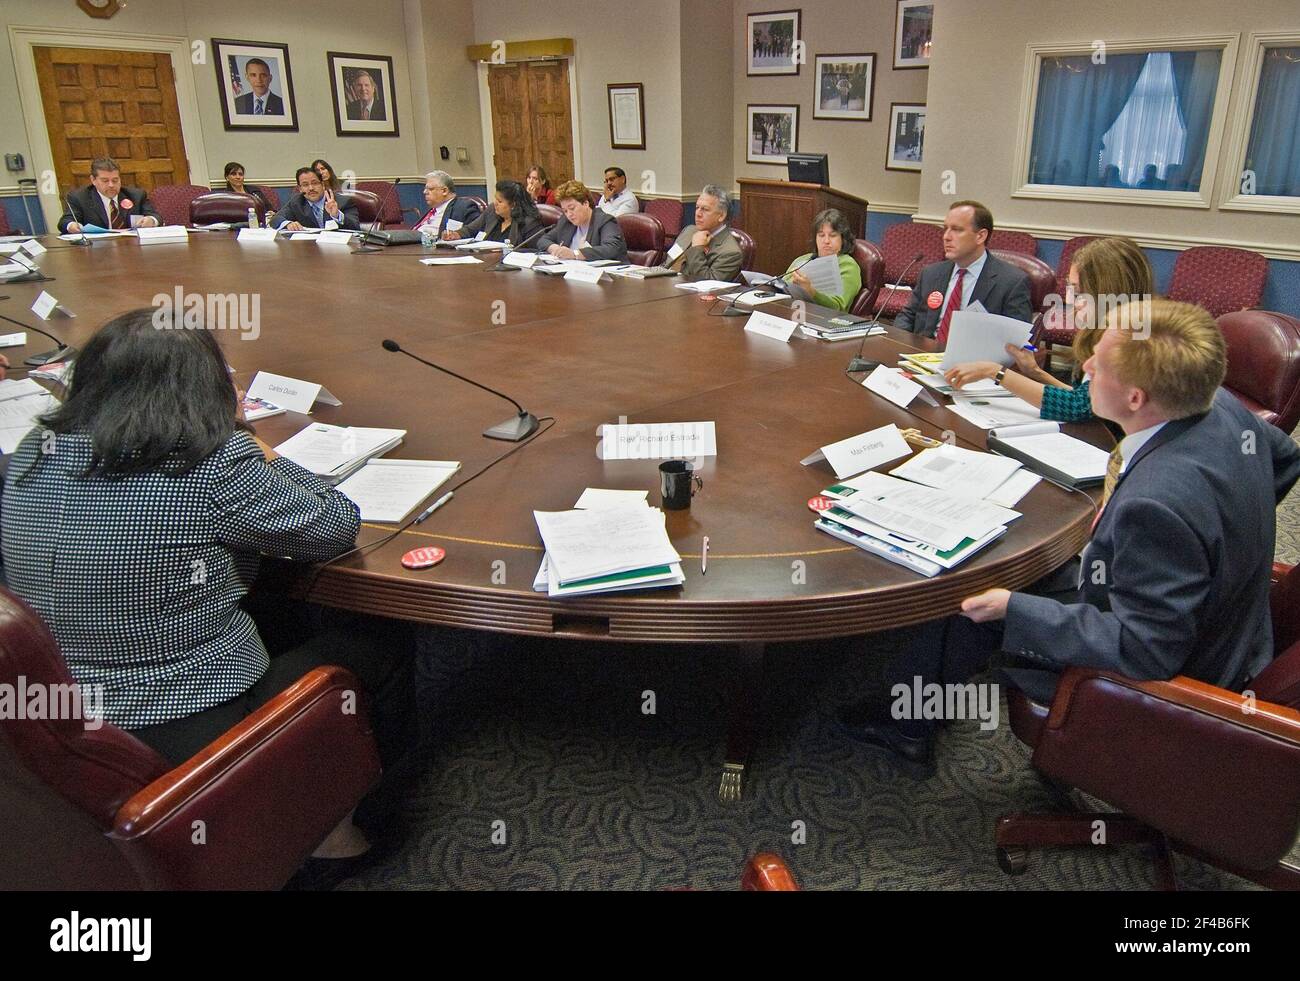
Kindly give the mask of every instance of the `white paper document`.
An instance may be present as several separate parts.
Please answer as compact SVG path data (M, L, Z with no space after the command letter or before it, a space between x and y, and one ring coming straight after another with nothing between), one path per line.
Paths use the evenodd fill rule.
M1022 468L1014 473L1001 485L992 492L984 496L986 501L1003 507L1014 508L1026 494L1043 479L1031 471Z
M459 242L454 246L457 250L466 251L497 251L510 248L506 243L499 242L485 239L486 240L472 240L463 242Z
M554 575L563 583L623 572L680 563L681 559L668 538L663 512L653 508L618 508L559 512L533 511Z
M817 257L801 267L799 271L810 280L814 291L829 296L838 296L844 290L838 255Z
M984 498L1003 484L1021 466L1017 460L949 445L939 447L926 449L890 472L895 476L963 496Z
M1005 444L1076 480L1094 479L1105 475L1109 459L1109 452L1063 433L1057 432L1023 436L1001 437Z
M466 256L436 257L423 258L419 260L421 264L433 266L438 265L477 264L482 264L482 260L478 259L473 256L465 255Z
M734 291L737 285L733 282L716 280L703 280L694 282L673 284L675 288L698 293L717 293L721 291Z
M972 400L956 399L948 409L980 428L987 430L1002 426L1013 426L1035 422L1041 419L1040 409L1021 399L1015 396L1010 397Z
M43 389L41 393L0 401L0 454L10 455L35 424L37 417L54 410L60 404L53 395Z
M909 454L911 450L895 424L891 424L823 447L815 453L800 461L804 466L824 460L830 464L838 478L842 480L850 475L858 473Z
M334 426L316 423L308 426L275 448L277 452L301 466L327 480L341 480L366 462L369 458L380 455L399 444L406 434L405 430Z
M400 522L459 470L461 463L453 461L431 461L396 459L376 459L370 461L355 473L337 485L338 490L359 506L361 520L380 522Z
M716 430L714 421L649 424L608 424L600 426L600 442L597 453L599 459L628 459L688 458L717 455Z
M968 308L953 313L950 323L950 330L940 371L944 371L959 364L977 361L992 361L1008 367L1015 361L1005 350L1005 345L1024 346L1028 341L1032 328L1031 323Z
M1019 517L1019 513L972 497L963 497L878 473L870 472L854 480L853 485L861 492L839 502L846 510L900 534L926 542L944 552L955 548L966 538L977 539Z

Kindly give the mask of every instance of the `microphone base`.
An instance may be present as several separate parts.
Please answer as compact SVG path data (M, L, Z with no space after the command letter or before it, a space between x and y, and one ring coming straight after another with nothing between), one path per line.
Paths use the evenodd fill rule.
M723 310L719 316L726 317L746 317L751 315L754 311L751 309L747 309L735 306L729 306Z
M385 246L373 244L360 244L353 250L353 254L373 253L385 251Z
M497 272L518 272L522 269L520 267L499 262L492 266L488 267L488 271Z
M851 361L845 371L849 373L872 371L881 364L880 362L863 358L855 357Z
M524 412L517 415L485 430L482 434L485 438L516 442L521 441L532 435L539 427L538 419L530 413Z
M31 355L24 359L24 364L34 367L42 366L46 364L64 361L70 358L76 353L76 349L70 346L63 346L56 349L42 353Z

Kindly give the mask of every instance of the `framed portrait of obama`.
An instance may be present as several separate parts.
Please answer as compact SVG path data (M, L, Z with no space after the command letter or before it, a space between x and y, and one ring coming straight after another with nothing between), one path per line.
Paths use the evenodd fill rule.
M388 56L327 52L327 58L337 136L399 136L395 98L395 80L392 58Z
M266 130L295 132L299 129L288 48L284 43L244 41L213 38L211 43L225 130Z

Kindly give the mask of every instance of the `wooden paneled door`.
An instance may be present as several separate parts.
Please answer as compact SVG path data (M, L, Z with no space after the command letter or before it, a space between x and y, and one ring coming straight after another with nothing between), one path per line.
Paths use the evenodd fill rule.
M553 186L574 177L571 104L567 61L513 62L489 67L488 79L491 102L495 170L498 180L509 179L523 182L530 165L539 164L545 168Z
M110 156L121 165L123 184L151 189L157 185L189 183L189 166L183 139L172 64L167 53L37 46L33 49L48 135L54 159L56 177L61 187L76 187L88 183L92 158Z

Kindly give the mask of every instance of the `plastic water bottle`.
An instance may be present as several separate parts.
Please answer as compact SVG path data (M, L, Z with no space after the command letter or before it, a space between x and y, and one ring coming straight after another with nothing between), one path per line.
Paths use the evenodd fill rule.
M247 224L250 229L255 229L259 227L258 219L256 209L253 207L249 207L248 210Z
M423 248L428 249L433 248L436 242L436 230L431 223L426 223L420 227L421 244Z

